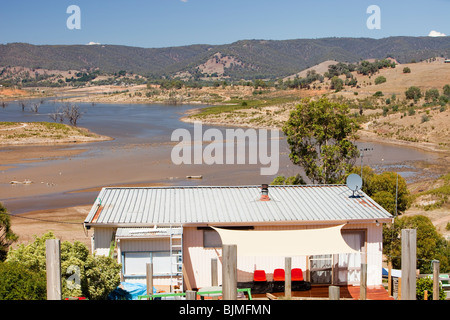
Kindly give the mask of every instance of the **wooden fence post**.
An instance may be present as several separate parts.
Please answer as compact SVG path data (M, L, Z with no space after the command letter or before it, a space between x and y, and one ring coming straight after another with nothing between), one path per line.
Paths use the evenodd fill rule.
M47 296L47 300L61 300L62 298L61 268L60 245L60 239L50 239L46 241L46 258Z
M290 257L285 257L285 297L289 299L292 297L292 282L291 278L292 264L292 258Z
M402 300L416 300L416 243L417 233L416 229L403 229L401 238L402 246L402 259L401 261L402 269L401 278L402 276L401 285L401 292Z
M223 300L237 300L237 245L223 245L222 254L223 258L222 265L222 272Z
M362 263L361 265L360 284L360 300L366 300L367 298L367 263Z
M211 261L211 284L214 288L214 286L218 286L218 263L217 258L212 258ZM213 297L213 300L218 300L218 297Z
M393 296L393 291L392 274L392 261L389 261L388 264L388 292L389 296Z
M329 300L340 300L340 287L338 286L329 286Z
M217 258L212 258L211 261L211 285L214 286L218 286L218 263Z
M153 295L153 264L151 263L147 263L146 266L146 279L147 291L147 295Z
M196 292L191 290L187 290L186 293L186 300L196 300L197 298L197 294Z
M433 296L433 300L439 300L439 286L440 268L440 263L438 260L434 260L432 261L433 267L433 292L432 290Z

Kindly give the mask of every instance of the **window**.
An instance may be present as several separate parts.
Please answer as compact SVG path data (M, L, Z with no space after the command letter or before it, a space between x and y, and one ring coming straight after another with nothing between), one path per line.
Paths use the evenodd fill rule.
M331 283L332 269L332 255L314 255L309 257L310 263L310 275L311 283L318 284L327 284Z
M181 265L177 265L178 260L182 259L180 255L176 256L170 256L170 252L124 252L123 259L124 270L123 271L125 276L146 276L146 264L152 262L153 264L153 272L155 276L161 276L166 275L175 274L180 271ZM174 252L175 254L180 252Z
M213 248L222 247L222 242L219 233L214 230L210 229L206 230L203 230L203 246L206 248Z
M124 274L129 275L145 275L146 273L146 263L152 262L151 261L150 256L150 252L126 252L124 255Z

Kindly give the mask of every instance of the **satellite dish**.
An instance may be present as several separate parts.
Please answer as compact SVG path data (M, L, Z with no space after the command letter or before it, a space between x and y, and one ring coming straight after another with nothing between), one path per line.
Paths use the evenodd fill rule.
M362 178L357 174L351 174L347 177L346 182L346 184L349 189L353 191L353 196L354 196L356 191L360 190L362 186Z

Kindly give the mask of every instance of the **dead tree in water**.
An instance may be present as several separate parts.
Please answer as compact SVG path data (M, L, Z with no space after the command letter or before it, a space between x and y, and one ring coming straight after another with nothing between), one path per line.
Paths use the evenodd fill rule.
M24 101L19 101L19 105L21 106L22 110L23 113L25 111L26 103Z
M83 113L77 105L66 105L66 106L63 111L64 117L68 119L69 123L74 126L77 126L77 121L81 118Z
M63 108L57 108L54 113L49 114L49 116L54 122L58 122L63 123L64 121L65 112L64 112Z
M39 103L33 103L30 108L31 110L31 112L35 113L39 113L38 112L40 105Z

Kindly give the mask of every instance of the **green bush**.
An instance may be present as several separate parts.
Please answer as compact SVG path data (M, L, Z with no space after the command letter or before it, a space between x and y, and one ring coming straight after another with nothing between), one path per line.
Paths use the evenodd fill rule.
M46 277L45 273L41 271L37 272L30 270L19 263L14 263L4 262L0 264L0 300L46 300Z
M425 92L425 100L428 101L432 101L434 102L438 100L439 98L439 91L437 89L433 88L434 89L430 89Z
M384 76L380 76L376 78L375 81L375 85L382 84L380 83L384 83L386 82L386 78Z
M425 277L417 279L416 284L416 299L419 300L424 300L424 291L427 290L428 292L428 300L433 300L433 279L429 277ZM445 300L446 298L446 294L440 283L439 288L439 300Z
M121 265L114 259L110 257L96 256L89 254L89 249L82 243L76 240L73 244L64 240L61 244L61 264L62 286L62 293L63 297L84 296L91 300L99 300L106 299L107 295L115 289L120 283L120 275ZM9 263L14 263L34 272L45 272L46 259L45 254L46 250L45 245L46 240L56 238L52 232L48 232L41 237L35 237L35 241L27 245L22 244L13 250L9 250L7 261ZM79 269L80 284L76 283L71 279Z
M416 101L422 97L422 93L420 89L418 87L412 86L405 91L406 100L407 99Z
M378 91L374 93L373 96L376 97L381 97L385 95L381 92L383 91Z
M385 224L383 227L383 253L392 264L394 269L401 269L401 234L403 229L417 229L416 245L417 255L421 259L417 259L416 268L419 269L421 274L429 274L433 273L431 260L440 260L440 273L448 273L450 270L450 248L447 241L439 232L428 217L421 215L408 216L396 217L393 224Z

